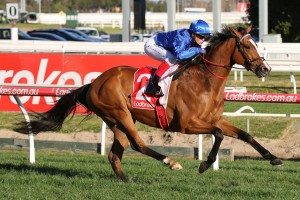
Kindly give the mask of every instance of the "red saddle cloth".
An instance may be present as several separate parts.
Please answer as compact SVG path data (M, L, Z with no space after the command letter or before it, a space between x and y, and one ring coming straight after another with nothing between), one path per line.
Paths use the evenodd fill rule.
M169 128L169 123L167 118L166 111L162 105L160 105L158 97L150 96L146 95L144 92L148 83L148 81L152 74L154 74L156 70L156 68L154 68L147 66L136 71L134 75L133 84L133 92L131 96L132 109L133 108L151 110L156 110L157 117L160 125L164 130L168 130Z

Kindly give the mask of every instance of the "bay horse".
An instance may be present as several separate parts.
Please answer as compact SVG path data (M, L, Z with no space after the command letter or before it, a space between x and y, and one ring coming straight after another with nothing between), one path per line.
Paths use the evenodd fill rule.
M261 154L263 158L269 160L272 165L283 165L282 161L272 154L262 146L250 135L246 132L236 127L226 120L222 115L224 108L224 98L223 94L227 77L229 74L233 65L237 63L243 66L254 73L259 77L265 77L269 75L271 69L260 55L259 55L256 44L252 39L250 34L251 26L245 28L236 28L224 27L221 32L214 33L210 40L210 45L207 49L207 53L202 56L202 61L186 68L178 79L173 81L170 87L168 102L166 111L168 119L170 123L170 131L185 134L211 134L215 136L215 141L209 154L207 160L202 162L197 170L201 173L205 172L214 162L224 135L239 139L249 144ZM30 123L32 132L36 134L42 131L56 131L60 129L66 117L76 110L77 105L80 104L86 107L88 111L92 112L101 117L112 131L114 135L113 143L110 151L108 155L108 159L117 178L123 181L128 180L122 170L121 162L124 151L130 143L133 149L139 152L162 162L174 170L183 168L178 162L149 148L140 137L134 123L138 121L149 126L161 128L154 110L133 109L131 105L131 95L133 91L133 77L137 69L129 66L120 66L108 70L94 80L93 83L87 84L60 98L53 108L44 113L35 114L36 118ZM28 134L28 124L22 121L14 130L18 132Z

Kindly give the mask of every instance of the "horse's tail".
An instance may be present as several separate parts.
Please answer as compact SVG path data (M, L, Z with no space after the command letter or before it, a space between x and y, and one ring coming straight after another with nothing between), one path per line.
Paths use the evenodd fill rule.
M36 118L29 123L25 121L19 122L14 130L15 131L25 134L29 134L31 132L35 134L44 131L56 131L60 130L65 119L72 113L74 114L79 103L83 105L87 108L88 112L91 112L86 102L86 94L91 84L87 84L73 91L72 92L61 97L55 105L55 106L48 111L44 113L36 113L31 115Z

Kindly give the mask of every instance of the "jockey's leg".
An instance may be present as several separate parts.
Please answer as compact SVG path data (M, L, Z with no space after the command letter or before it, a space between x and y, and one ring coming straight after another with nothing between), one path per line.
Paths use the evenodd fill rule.
M170 67L169 63L165 61L163 62L162 62L153 76L151 77L145 90L145 94L149 95L158 96L162 96L164 95L161 90L162 89L158 86L158 82L159 80L162 76Z

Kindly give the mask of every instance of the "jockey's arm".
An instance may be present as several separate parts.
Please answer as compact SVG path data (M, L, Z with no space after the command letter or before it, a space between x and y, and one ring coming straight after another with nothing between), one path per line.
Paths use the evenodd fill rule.
M191 58L200 53L203 54L207 53L206 52L205 49L204 49L200 47L192 47L188 49L180 52L175 52L176 56L179 60L185 60Z

